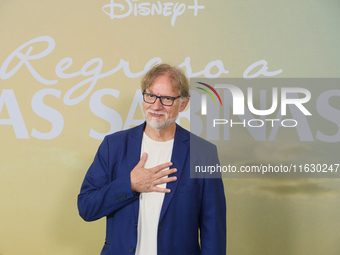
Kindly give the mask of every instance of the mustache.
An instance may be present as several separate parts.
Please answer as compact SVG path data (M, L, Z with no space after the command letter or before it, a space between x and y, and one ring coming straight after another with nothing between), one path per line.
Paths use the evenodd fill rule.
M154 111L149 109L149 110L146 111L147 115L149 113L155 114L162 115L166 117L167 117L167 113L162 112L158 111Z

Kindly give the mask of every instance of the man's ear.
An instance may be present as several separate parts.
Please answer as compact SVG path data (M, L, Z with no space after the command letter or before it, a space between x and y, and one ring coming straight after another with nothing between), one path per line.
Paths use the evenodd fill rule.
M188 96L188 98L181 102L180 108L180 112L184 111L184 110L189 102L190 98Z

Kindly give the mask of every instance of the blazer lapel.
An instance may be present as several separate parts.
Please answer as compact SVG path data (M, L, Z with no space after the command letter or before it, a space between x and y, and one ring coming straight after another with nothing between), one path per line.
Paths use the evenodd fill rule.
M176 130L172 154L171 161L173 164L171 168L175 168L178 170L175 174L169 175L172 176L176 176L177 180L173 182L167 183L167 189L168 187L171 191L171 192L165 194L161 211L160 218L160 222L164 215L167 210L170 203L174 195L178 185L179 181L180 178L184 170L184 165L189 153L189 147L188 143L184 142L189 139L189 133L184 130L184 129L177 125L176 126Z
M138 126L132 130L129 136L127 143L127 161L128 170L131 171L138 163L140 159L141 150L141 146L143 134L145 123L139 126ZM137 199L137 200L133 202L135 219L136 223L138 221L139 205L139 199Z

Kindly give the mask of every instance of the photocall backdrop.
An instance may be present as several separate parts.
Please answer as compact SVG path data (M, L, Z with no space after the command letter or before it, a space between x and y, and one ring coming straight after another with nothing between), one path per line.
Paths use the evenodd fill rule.
M261 78L339 78L340 63L339 2L332 0L243 1L169 0L108 0L84 1L0 0L0 32L1 36L0 65L0 255L28 254L71 255L99 254L105 238L105 219L87 224L78 215L76 200L84 176L102 139L106 134L132 127L142 122L140 82L142 75L153 65L163 62L182 67L189 78L243 78L248 75ZM263 178L241 179L224 179L228 210L228 255L282 254L337 255L340 251L340 219L340 196L339 179L273 179ZM189 110L181 114L179 123L189 129Z

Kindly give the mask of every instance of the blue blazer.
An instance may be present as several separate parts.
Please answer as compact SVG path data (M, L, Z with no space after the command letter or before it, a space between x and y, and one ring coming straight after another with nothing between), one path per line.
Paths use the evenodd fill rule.
M160 216L157 238L157 253L167 255L226 255L226 207L223 184L221 179L198 178L190 178L190 137L198 140L203 148L192 156L191 162L200 165L215 165L219 163L216 146L198 137L191 134L186 130L177 125L176 130L172 155L173 168L179 169L174 175L179 179L166 185L172 192L165 194ZM107 217L106 236L105 244L102 250L102 255L129 255L134 254L136 249L139 206L139 193L131 192L130 172L140 160L141 145L145 123L134 128L118 132L105 137L84 179L78 199L78 207L80 216L86 221L93 221L103 217Z

